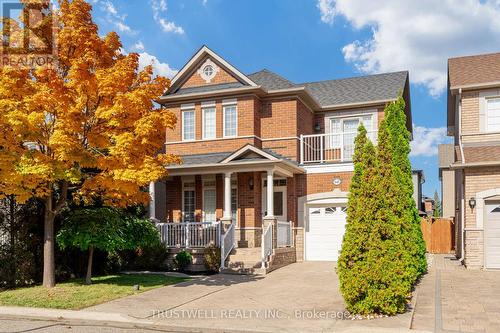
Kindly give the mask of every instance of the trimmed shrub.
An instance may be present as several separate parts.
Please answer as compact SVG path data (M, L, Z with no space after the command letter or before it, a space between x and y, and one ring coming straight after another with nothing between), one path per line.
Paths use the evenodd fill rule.
M391 315L404 312L414 283L426 269L425 249L415 204L412 195L411 166L408 158L409 150L409 134L405 127L404 102L401 97L397 102L391 103L385 108L386 116L380 125L377 150L367 138L365 128L361 125L355 142L354 171L348 201L346 230L338 263L338 269L341 292L350 312L360 314L378 313Z
M210 247L205 248L204 253L204 264L207 271L211 273L214 273L219 271L221 259L221 253L220 248L213 245L208 246Z
M186 251L180 251L175 257L174 261L177 267L180 271L184 271L192 262L192 254Z

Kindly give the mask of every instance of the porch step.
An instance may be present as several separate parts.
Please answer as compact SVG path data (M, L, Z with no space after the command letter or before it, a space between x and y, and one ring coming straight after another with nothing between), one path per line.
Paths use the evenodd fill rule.
M221 269L220 273L223 274L246 275L264 275L267 273L267 269L265 268L223 268L225 269Z
M226 268L221 271L221 273L232 274L266 274L266 269L261 269L261 248L236 248L231 251L226 262Z

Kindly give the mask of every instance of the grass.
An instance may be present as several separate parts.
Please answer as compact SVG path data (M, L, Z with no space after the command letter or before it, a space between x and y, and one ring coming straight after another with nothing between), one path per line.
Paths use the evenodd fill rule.
M169 277L162 275L145 275L136 274L132 275L112 275L92 278L92 285L83 285L84 279L75 279L62 283L58 283L53 289L48 289L41 286L37 286L8 290L0 292L0 305L5 306L16 306L67 309L80 309L126 296L135 294L156 288L181 282L187 280L186 278L173 277ZM140 285L140 291L135 291L133 285Z

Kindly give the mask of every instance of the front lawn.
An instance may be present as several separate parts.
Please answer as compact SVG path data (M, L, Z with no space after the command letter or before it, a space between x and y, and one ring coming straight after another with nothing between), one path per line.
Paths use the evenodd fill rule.
M126 296L177 283L187 280L186 278L173 277L169 277L162 275L112 275L92 278L92 285L83 285L84 279L74 279L67 282L60 283L50 290L40 286L21 288L0 292L0 305L5 306L17 306L49 308L70 309L80 309ZM135 291L133 285L140 285L140 291Z

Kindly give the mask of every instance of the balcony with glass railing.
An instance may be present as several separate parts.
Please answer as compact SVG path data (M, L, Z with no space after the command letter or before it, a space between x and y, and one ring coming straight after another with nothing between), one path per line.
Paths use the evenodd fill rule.
M306 165L306 164L327 163L333 163L352 162L352 158L354 153L354 142L357 135L357 131L351 131L347 132L327 133L322 134L304 135L300 135L300 163ZM376 143L377 135L377 131L368 131L367 136L372 142Z

